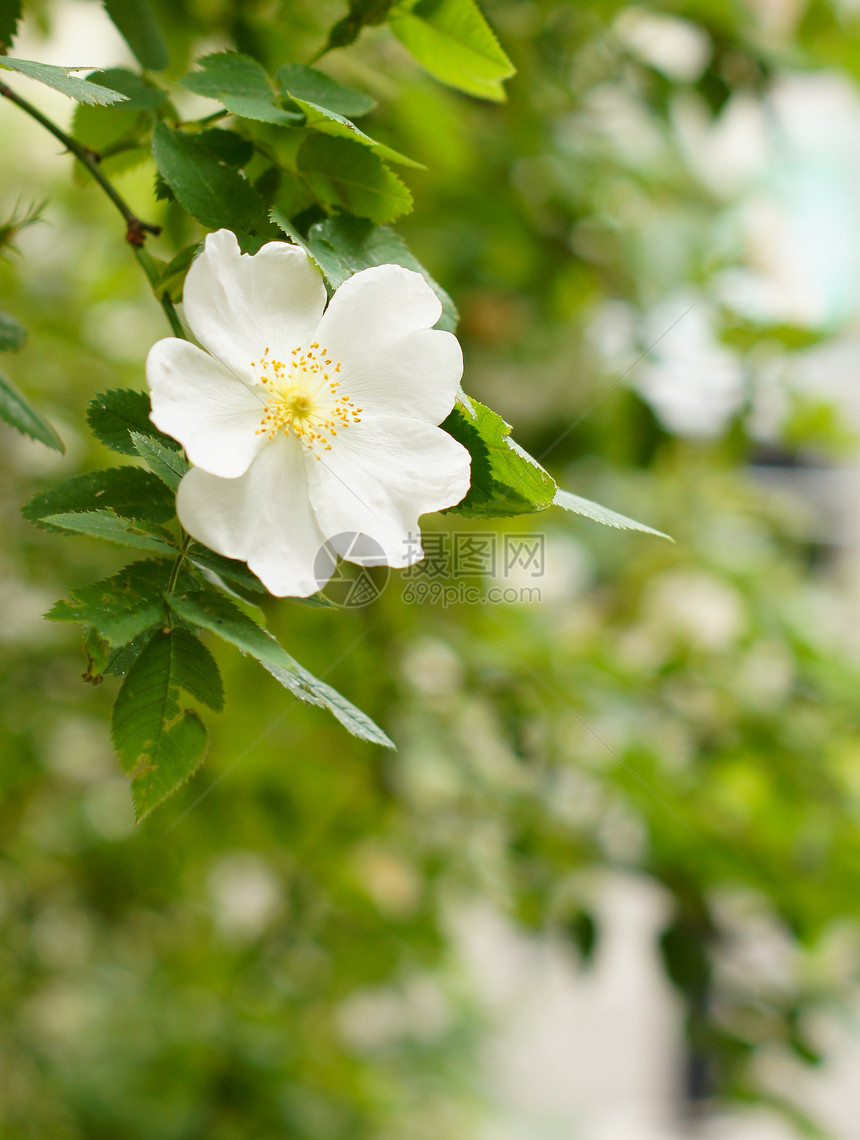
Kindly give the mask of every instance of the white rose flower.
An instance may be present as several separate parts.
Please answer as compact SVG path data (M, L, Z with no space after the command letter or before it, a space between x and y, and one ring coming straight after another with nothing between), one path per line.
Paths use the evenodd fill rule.
M328 540L347 533L368 535L385 553L372 561L400 568L424 557L415 536L420 514L455 505L470 486L470 456L466 449L438 426L453 408L462 372L462 350L453 334L432 328L442 312L440 302L420 274L389 264L358 272L339 288L327 306L323 278L303 249L281 242L268 243L254 256L241 254L234 234L222 229L207 236L204 250L188 271L184 292L185 317L204 350L177 337L157 341L148 355L146 370L155 425L182 443L193 467L182 479L177 496L177 515L188 534L222 555L245 561L273 595L307 596L320 588L314 569L316 555Z

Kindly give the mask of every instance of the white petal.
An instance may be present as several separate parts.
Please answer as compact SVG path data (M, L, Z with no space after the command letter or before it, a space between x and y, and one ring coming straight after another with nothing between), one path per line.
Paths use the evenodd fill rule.
M183 297L185 316L192 331L204 346L227 366L246 376L251 373L250 361L258 361L267 347L275 358L284 359L293 347L309 342L322 314L327 297L321 274L303 250L283 242L268 243L254 256L241 254L234 234L226 229L207 235L204 249L192 265L186 278Z
M336 290L319 325L318 333L326 338L320 341L330 348L335 339L339 345L347 345L355 341L360 342L369 335L394 341L414 329L430 329L441 316L441 303L420 274L392 263L357 272Z
M231 478L244 473L267 437L255 434L261 423L265 403L262 393L241 382L213 358L189 342L174 338L158 341L149 352L146 364L146 374L151 393L152 421L162 430L183 444L191 462L211 474Z
M308 596L321 588L315 572L315 559L325 540L310 507L304 454L305 448L292 438L280 437L267 443L244 476L234 479L220 479L195 468L183 477L177 496L177 514L184 528L195 538L220 554L245 561L273 595L280 596Z
M310 496L319 524L328 539L351 531L366 534L381 545L391 566L404 566L415 560L415 548L409 537L417 530L419 515L454 505L464 497L470 485L470 455L465 448L439 427L403 417L387 417L363 421L339 432L331 451L322 451L322 459L309 465Z
M459 343L454 335L440 330L416 330L395 341L374 340L371 333L363 343L352 342L337 378L342 384L337 394L349 396L353 406L373 415L414 417L434 425L441 423L453 408L463 370L463 359ZM326 344L331 359L337 350Z
M355 406L384 415L405 415L438 425L452 409L463 370L462 355L458 341L451 333L430 329L441 314L441 303L420 274L395 265L384 265L359 272L345 282L334 295L315 335L331 359L341 362L340 394L348 395Z

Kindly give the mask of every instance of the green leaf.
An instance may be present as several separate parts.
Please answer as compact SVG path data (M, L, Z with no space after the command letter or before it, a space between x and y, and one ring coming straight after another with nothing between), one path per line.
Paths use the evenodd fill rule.
M108 105L125 101L125 96L116 91L80 77L72 76L71 72L99 70L86 67L59 67L38 62L11 58L7 56L0 56L0 68L12 70L38 81L81 103Z
M22 0L1 0L0 5L0 50L9 47L17 32L17 26L22 14Z
M162 70L169 65L169 51L147 0L104 0L104 6L110 18L143 68L151 70Z
M105 676L125 677L144 649L149 643L156 631L153 629L149 629L128 643L113 651L104 670Z
M50 620L84 623L92 627L111 647L120 647L132 641L150 628L163 626L168 620L168 611L162 592L168 583L173 565L169 560L134 562L114 576L87 586L73 588L71 601L59 600L45 616Z
M112 716L112 738L123 767L130 777L136 817L140 821L191 777L203 760L208 742L208 731L194 711L180 709L178 692L182 687L193 694L201 678L200 643L186 630L173 630L165 634L156 634L145 647L129 670L117 697Z
M505 93L501 81L513 75L515 70L474 0L404 0L396 4L389 17L389 24L394 34L424 68L441 81L467 93L498 102L505 101Z
M127 102L123 104L122 110L147 111L154 111L163 105L167 99L167 93L161 88L144 77L125 68L110 68L101 73L99 78L103 85L126 96Z
M313 190L321 200L341 206L348 211L377 223L392 221L412 209L411 193L378 156L357 142L318 134L311 134L306 138L297 154L297 167L306 177Z
M469 400L472 416L469 409L458 403L441 426L470 451L472 462L470 490L461 502L449 508L450 512L472 517L501 517L541 511L553 503L557 488L555 482L540 465L510 438L511 427L498 415L477 401Z
M578 514L608 526L623 529L635 530L647 533L673 541L670 536L647 525L643 524L594 502L559 488L556 493L553 503L564 509Z
M227 597L213 591L198 591L167 597L168 604L179 617L193 625L209 629L244 652L252 655L293 694L302 701L329 709L348 730L361 738L393 748L391 741L369 718L338 693L308 672L291 657L270 634L240 610Z
M252 159L254 152L253 143L235 131L223 128L212 128L193 136L196 140L217 162L225 164L229 167L243 168Z
M159 297L166 293L177 303L182 299L182 288L188 270L196 255L202 248L202 242L192 242L179 251L171 260L164 269L156 284L157 293Z
M202 590L166 596L168 604L179 617L193 625L211 630L238 648L244 653L249 653L259 661L271 663L287 668L298 667L289 655L269 632L261 627L223 595L212 590Z
M421 169L426 169L422 164L377 141L362 131L349 120L314 103L293 97L292 104L300 109L303 117L299 124L321 133L354 141L366 147L381 158L397 163Z
M204 132L200 135L186 135L159 122L153 131L153 155L160 174L182 207L207 227L249 231L253 229L264 215L263 202L248 181L233 167L213 156L207 145Z
M120 105L107 107L81 104L76 107L73 116L73 136L86 146L102 155L103 166L108 172L119 173L141 162L148 154L149 146L142 141L151 124L152 114L167 101L167 93L141 76L126 69L118 68L107 70L99 76L104 85L126 96L126 101ZM75 172L83 179L91 176L78 165Z
M283 125L301 125L302 116L279 105L276 91L265 69L255 60L243 54L225 51L211 54L198 59L200 70L187 74L180 81L183 86L197 94L218 100L232 113L249 119Z
M81 512L58 513L46 516L42 521L63 530L103 539L117 544L160 553L175 554L177 549L169 533L156 525L140 520L123 519L113 511L107 509Z
M421 273L442 304L443 313L436 327L451 332L456 331L459 315L452 299L412 254L402 237L387 226L375 226L367 220L341 215L312 226L308 234L307 244L311 253L321 266L332 287L336 288L353 273L369 267L393 263Z
M12 316L0 310L0 351L18 351L26 341L26 329Z
M47 516L71 512L84 512L94 508L109 508L122 518L141 519L157 523L167 522L175 513L174 497L155 475L136 467L126 466L92 472L76 476L34 496L21 509L23 517L47 530L57 530L45 522Z
M255 594L267 594L267 590L260 581L243 562L225 557L200 544L192 543L188 551L188 557L197 565L213 572L226 582Z
M190 465L182 453L160 443L154 438L132 431L130 435L138 453L158 479L175 493L183 476L189 470ZM140 517L150 517L145 514Z
M135 457L139 454L129 433L133 431L159 442L162 446L175 450L182 450L179 443L158 430L149 418L151 406L148 393L129 389L113 389L100 394L91 401L87 409L87 420L94 435L107 447L122 454Z
M64 444L52 426L36 412L15 385L0 373L0 418L21 433L30 437L61 453L65 451Z
M275 78L284 94L307 101L327 110L349 118L357 118L373 110L376 105L376 101L366 94L344 85L321 71L301 63L291 63L279 67L275 72Z
M288 670L268 662L262 662L267 671L298 698L305 702L329 709L335 717L352 735L387 748L395 749L396 745L375 722L337 691L316 677L297 663L293 662L294 667Z

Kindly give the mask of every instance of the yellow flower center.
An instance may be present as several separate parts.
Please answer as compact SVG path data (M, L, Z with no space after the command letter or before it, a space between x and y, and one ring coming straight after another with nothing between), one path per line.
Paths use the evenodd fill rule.
M361 408L356 408L349 397L338 393L341 386L337 374L341 372L341 362L332 360L318 342L312 342L307 349L300 346L292 350L289 364L272 358L268 346L259 360L250 362L266 391L264 413L257 434L267 434L272 441L281 432L294 435L320 460L322 450L331 450L331 437L338 435L338 430L360 421Z

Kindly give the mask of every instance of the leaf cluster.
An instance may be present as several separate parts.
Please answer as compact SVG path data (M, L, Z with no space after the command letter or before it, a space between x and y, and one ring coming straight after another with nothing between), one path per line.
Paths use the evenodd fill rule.
M39 527L63 534L81 534L147 553L148 557L131 563L107 579L72 589L70 598L56 602L47 615L51 620L82 623L87 629L88 680L99 683L105 675L123 678L111 719L114 745L130 780L137 819L142 819L194 774L207 752L208 731L197 711L183 704L189 699L220 712L225 700L218 664L199 636L208 631L256 659L298 700L329 709L347 730L375 744L393 747L385 733L349 701L297 663L261 623L261 612L245 600L258 601L265 590L245 565L217 555L182 536L175 523L175 490L189 463L173 441L156 430L148 419L149 401L145 393L117 389L97 396L88 407L88 420L95 435L114 452L142 460L146 467L125 465L77 476L35 496L23 507L24 516Z

